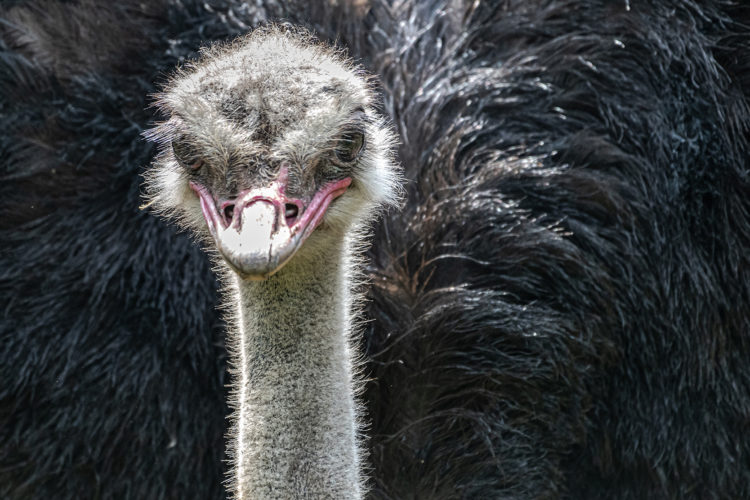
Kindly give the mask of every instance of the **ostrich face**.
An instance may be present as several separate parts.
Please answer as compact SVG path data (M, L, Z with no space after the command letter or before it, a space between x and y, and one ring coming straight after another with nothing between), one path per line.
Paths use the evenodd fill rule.
M364 219L379 206L395 202L399 174L391 158L391 133L371 107L371 92L363 75L337 53L314 42L308 34L266 27L228 46L208 49L194 65L177 73L156 102L170 118L147 133L147 137L161 144L161 152L145 177L148 201L160 212L173 217L214 245L227 264L245 279L264 279L274 273L305 246L331 238L341 238L348 228Z

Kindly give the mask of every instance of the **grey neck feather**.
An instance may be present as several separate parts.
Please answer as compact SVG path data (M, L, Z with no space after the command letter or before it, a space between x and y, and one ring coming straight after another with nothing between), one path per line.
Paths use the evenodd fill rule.
M236 498L243 499L325 498L355 500L362 497L359 450L357 445L358 421L354 396L351 347L349 343L349 288L343 251L346 245L342 242L337 248L307 260L295 258L276 274L264 282L236 280L240 307L234 362L237 369L237 418L234 438Z

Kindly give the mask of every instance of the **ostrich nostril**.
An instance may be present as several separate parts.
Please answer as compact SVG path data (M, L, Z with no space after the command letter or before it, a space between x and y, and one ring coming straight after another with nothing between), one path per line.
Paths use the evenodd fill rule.
M230 224L232 220L234 211L234 205L227 205L224 209L224 214L227 224Z
M285 216L287 220L287 222L291 223L297 216L299 211L297 205L289 203L285 204Z

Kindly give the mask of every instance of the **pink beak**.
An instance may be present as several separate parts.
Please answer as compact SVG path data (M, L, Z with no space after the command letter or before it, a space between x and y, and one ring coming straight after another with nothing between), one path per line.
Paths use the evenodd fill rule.
M221 214L217 209L215 200L205 187L190 181L190 186L200 198L203 215L220 252L227 263L245 279L266 279L280 269L295 253L320 223L331 201L343 194L351 183L351 177L325 184L307 204L298 199L288 198L285 193L286 172L282 171L278 180L263 188L245 190L232 200L222 202Z

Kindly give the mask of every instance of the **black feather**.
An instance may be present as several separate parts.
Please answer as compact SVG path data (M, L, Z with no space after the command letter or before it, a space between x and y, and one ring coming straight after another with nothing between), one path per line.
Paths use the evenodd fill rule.
M384 109L398 129L408 194L403 212L391 213L378 225L370 255L369 321L363 339L370 379L366 394L373 498L643 499L656 498L738 499L750 497L750 107L750 9L740 2L564 0L467 2L374 0L368 5L253 4L227 0L106 4L86 1L6 2L0 10L0 417L0 498L201 498L221 498L225 419L225 354L214 281L206 259L188 238L138 210L140 173L155 152L139 136L154 118L148 97L166 72L195 54L200 44L237 35L264 21L284 16L344 45L381 80Z

